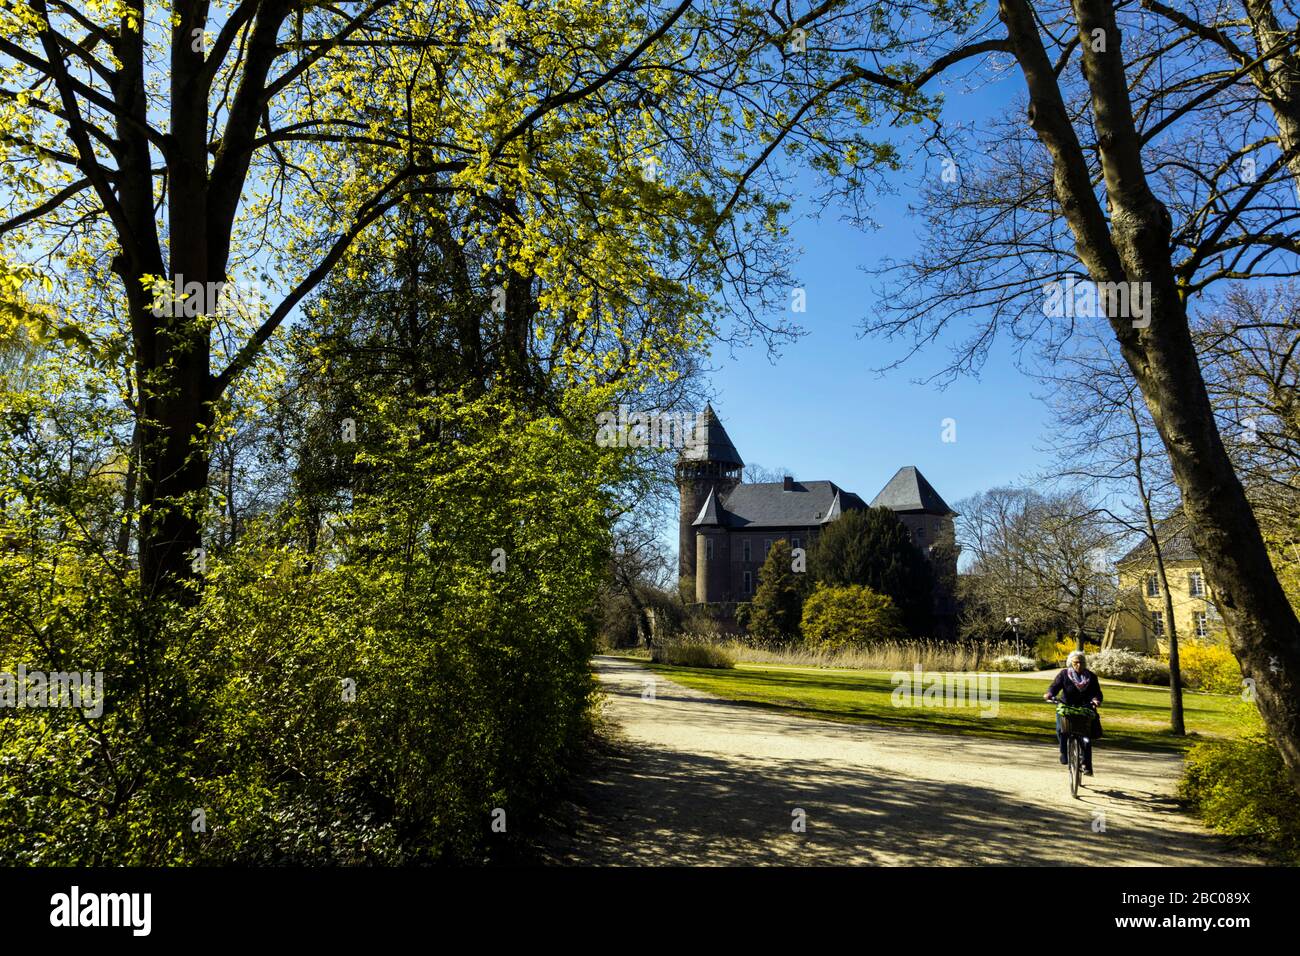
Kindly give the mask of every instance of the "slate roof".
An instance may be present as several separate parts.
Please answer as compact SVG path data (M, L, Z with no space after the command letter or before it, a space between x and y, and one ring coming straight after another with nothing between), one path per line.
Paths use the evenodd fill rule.
M743 468L744 463L711 405L709 403L704 411L704 422L693 430L691 438L680 457L685 460L717 462Z
M794 482L791 491L785 491L783 482L738 484L718 502L712 490L693 526L716 525L734 529L773 527L813 527L827 523L843 511L863 509L867 506L859 495L842 490L831 481Z
M1166 518L1156 524L1156 534L1160 542L1162 554L1165 561L1198 561L1199 559L1191 539L1190 532L1185 515L1180 507ZM1145 536L1141 542L1118 560L1117 565L1133 562L1154 562L1154 551L1149 540Z
M905 466L896 473L871 503L871 507L887 507L896 512L922 512L941 516L956 515L915 466Z
M723 523L721 515L721 511L716 498L715 489L711 488L708 496L699 514L693 523L694 526L721 526Z

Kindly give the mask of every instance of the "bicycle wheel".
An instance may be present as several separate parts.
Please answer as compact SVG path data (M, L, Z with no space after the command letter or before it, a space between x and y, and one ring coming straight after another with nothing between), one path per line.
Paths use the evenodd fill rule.
M1081 777L1081 748L1078 738L1072 734L1068 739L1068 766L1071 793L1076 799Z

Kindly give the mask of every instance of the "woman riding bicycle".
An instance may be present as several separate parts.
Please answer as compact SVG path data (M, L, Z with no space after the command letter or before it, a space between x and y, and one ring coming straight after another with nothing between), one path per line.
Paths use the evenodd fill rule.
M1057 675L1044 696L1045 700L1055 700L1057 694L1063 694L1063 703L1068 706L1080 707L1089 706L1094 709L1104 700L1097 675L1086 668L1086 656L1082 651L1076 650L1069 654L1066 667ZM1083 740L1083 774L1092 776L1092 740L1101 736L1100 720L1098 716L1093 723L1094 732ZM1056 731L1060 748L1060 759L1062 764L1067 764L1067 744L1062 725L1062 716L1058 713L1056 720Z

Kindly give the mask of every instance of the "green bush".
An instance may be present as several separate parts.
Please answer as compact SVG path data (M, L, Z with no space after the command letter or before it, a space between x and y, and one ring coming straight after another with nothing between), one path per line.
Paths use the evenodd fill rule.
M1210 741L1194 744L1187 753L1178 795L1189 802L1206 825L1222 833L1241 838L1261 851L1290 864L1300 864L1300 809L1294 788L1278 750L1269 739L1257 710L1252 704L1241 703L1239 713L1244 728L1240 737L1229 741Z
M60 542L0 553L0 669L103 670L107 706L94 720L68 708L0 714L0 858L13 865L330 864L411 864L478 861L501 840L491 832L492 812L503 808L511 835L525 829L590 723L594 686L588 663L594 640L593 607L604 576L609 546L602 489L611 479L594 445L547 421L526 419L486 402L440 406L435 412L455 441L417 446L401 437L413 414L408 407L392 407L394 441L377 441L358 453L374 475L347 513L347 528L309 553L298 540L298 515L290 511L247 526L238 548L213 556L192 606L140 605L134 580ZM20 526L32 541L37 514L0 518L0 537ZM507 555L503 570L492 567L495 547ZM383 424L385 409L375 408L367 421Z
M1168 686L1170 681L1168 664L1157 659L1126 650L1111 648L1088 658L1088 667L1099 676L1115 680L1152 685Z
M913 637L923 637L931 632L936 566L916 547L910 531L889 508L877 507L863 510L850 510L823 528L809 555L809 570L814 580L829 587L864 586L890 598L904 627Z
M652 662L688 667L726 669L733 668L735 663L733 655L721 647L702 641L687 640L656 645L651 654Z
M862 585L828 586L819 583L805 602L802 622L805 644L811 648L830 650L901 640L907 636L899 612L890 598Z

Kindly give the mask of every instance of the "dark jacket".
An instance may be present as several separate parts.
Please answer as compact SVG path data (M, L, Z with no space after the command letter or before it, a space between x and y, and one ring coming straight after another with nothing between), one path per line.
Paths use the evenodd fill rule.
M1100 701L1104 700L1098 677L1085 667L1081 671L1087 682L1078 689L1068 675L1068 668L1061 670L1050 686L1048 692L1052 696L1063 695L1064 703L1070 706L1088 706L1094 699Z

